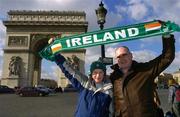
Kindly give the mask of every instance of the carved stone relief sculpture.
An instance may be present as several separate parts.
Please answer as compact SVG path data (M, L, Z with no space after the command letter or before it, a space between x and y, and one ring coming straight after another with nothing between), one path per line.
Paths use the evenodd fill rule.
M9 46L27 46L28 44L28 37L26 36L9 36L8 45Z
M21 68L22 59L18 56L12 56L10 61L9 64L9 76L15 75L16 76L20 76Z
M70 59L70 57L67 57L67 59L68 63L72 65L73 67L73 69L79 70L79 64L80 60L76 55L72 55Z

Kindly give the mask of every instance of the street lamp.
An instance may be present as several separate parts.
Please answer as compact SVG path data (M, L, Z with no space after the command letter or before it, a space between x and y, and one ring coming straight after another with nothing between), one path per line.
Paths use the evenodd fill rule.
M97 22L100 26L100 28L102 31L104 27L104 23L107 22L105 20L107 12L107 10L103 7L104 5L101 0L101 4L100 2L98 9L96 10ZM102 59L101 57L102 61L104 57L105 59L105 49L104 45L101 45L101 55Z

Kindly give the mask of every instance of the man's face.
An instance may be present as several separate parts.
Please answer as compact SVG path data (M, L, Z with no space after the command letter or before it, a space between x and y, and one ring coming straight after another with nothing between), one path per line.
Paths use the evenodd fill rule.
M131 67L132 61L132 55L128 50L127 48L122 47L118 48L115 52L115 57L117 61L118 65L121 69L126 69Z
M96 84L97 83L101 83L104 77L104 71L101 69L95 69L92 73L92 77Z

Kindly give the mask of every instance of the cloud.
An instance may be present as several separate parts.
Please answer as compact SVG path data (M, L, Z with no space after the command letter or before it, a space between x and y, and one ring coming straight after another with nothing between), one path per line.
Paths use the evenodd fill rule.
M111 12L109 11L107 15L106 22L104 27L107 28L111 28L116 26L118 22L120 22L122 19L122 15L114 13L115 12Z
M101 52L100 47L101 46L96 46L98 47L91 47L86 49L85 62L85 72L88 73L89 71L90 65L93 61L97 61L101 55L100 50Z
M179 15L180 7L180 1L178 0L151 0L151 2L148 1L150 0L127 0L123 6L120 2L120 4L115 6L115 7L119 14L124 14L125 17L129 19L130 18L131 20L131 18L135 20L143 21L156 19L165 20L165 21L168 20L173 21L179 24L180 24L180 19L179 21L180 13Z
M133 54L133 59L139 62L146 62L155 58L156 56L157 58L157 53L150 50L142 50L138 51L134 51L132 52ZM172 73L179 69L180 67L180 60L179 62L180 58L180 51L178 52L176 52L175 55L175 59L174 60L170 65L164 72L167 72Z
M0 79L2 75L2 70L3 64L2 66L3 62L3 53L4 55L3 49L5 42L5 28L2 23L0 20Z
M115 7L119 15L122 14L127 14L123 16L126 16L126 18L131 18L135 20L142 20L147 14L148 16L148 9L146 5L142 2L140 1L135 1L133 0L128 2L127 0L127 4L128 5L124 6L120 4L116 6Z
M176 42L180 45L180 35L179 38L178 37Z
M0 80L2 76L2 69L0 69Z
M46 79L52 79L57 81L58 77L59 68L58 67L55 63L51 62L48 61L47 63L47 61L43 59L43 63L41 68L42 68L41 78ZM47 70L46 67L49 66L49 67ZM47 64L48 62L48 66Z
M180 51L179 51L175 53L175 58L168 68L163 72L173 73L179 70L180 68L180 60L179 62L180 58Z
M0 58L3 58L2 57L4 53L3 51L0 47ZM1 63L2 59L0 61Z
M90 63L96 60L100 57L101 57L101 46L96 46L98 47L91 47L86 49L86 58L85 58L87 63ZM105 56L108 57L113 57L115 52L115 48L114 47L109 45L105 45Z
M132 51L133 55L133 59L139 62L146 62L155 58L156 56L156 52L154 52L150 50L141 50L139 51Z
M147 15L147 10L148 10L146 6L144 5L146 4L140 3L136 4L134 4L129 6L128 11L128 12L131 16L133 19L138 20L142 19L143 18Z
M42 0L33 0L29 1L19 0L7 0L5 1L0 1L0 8L4 10L2 10L1 9L0 14L3 14L4 19L6 15L6 13L10 10L51 10L68 11L85 11L87 19L89 23L89 25L88 29L91 30L99 29L98 26L95 11L99 6L100 1L94 0L75 0L77 1L71 0L51 0L51 2L48 1L50 0L43 0L43 3ZM121 16L115 14L112 12L108 12L108 17L113 18L111 21L107 20L106 27L114 25L119 21L119 17Z
M6 30L6 29L1 20L0 21L0 48L4 46L5 42Z
M178 66L180 67L180 51L178 52L176 52L174 62L173 60L173 65Z
M0 52L0 78L1 80L2 73L2 69L3 63L2 58L3 58L1 54L1 50Z
M157 19L157 18L163 20L169 20L177 22L179 25L180 23L180 19L179 21L180 13L179 15L180 7L180 1L178 0L170 0L172 1L168 0L151 0L151 2L148 1L150 0L145 0L146 4L150 6L153 10L154 18Z

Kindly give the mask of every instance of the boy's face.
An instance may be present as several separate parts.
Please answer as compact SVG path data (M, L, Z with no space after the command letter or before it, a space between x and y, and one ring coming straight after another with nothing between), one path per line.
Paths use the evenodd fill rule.
M95 82L96 83L101 83L103 81L104 75L104 71L101 69L95 69L92 73L92 78Z

